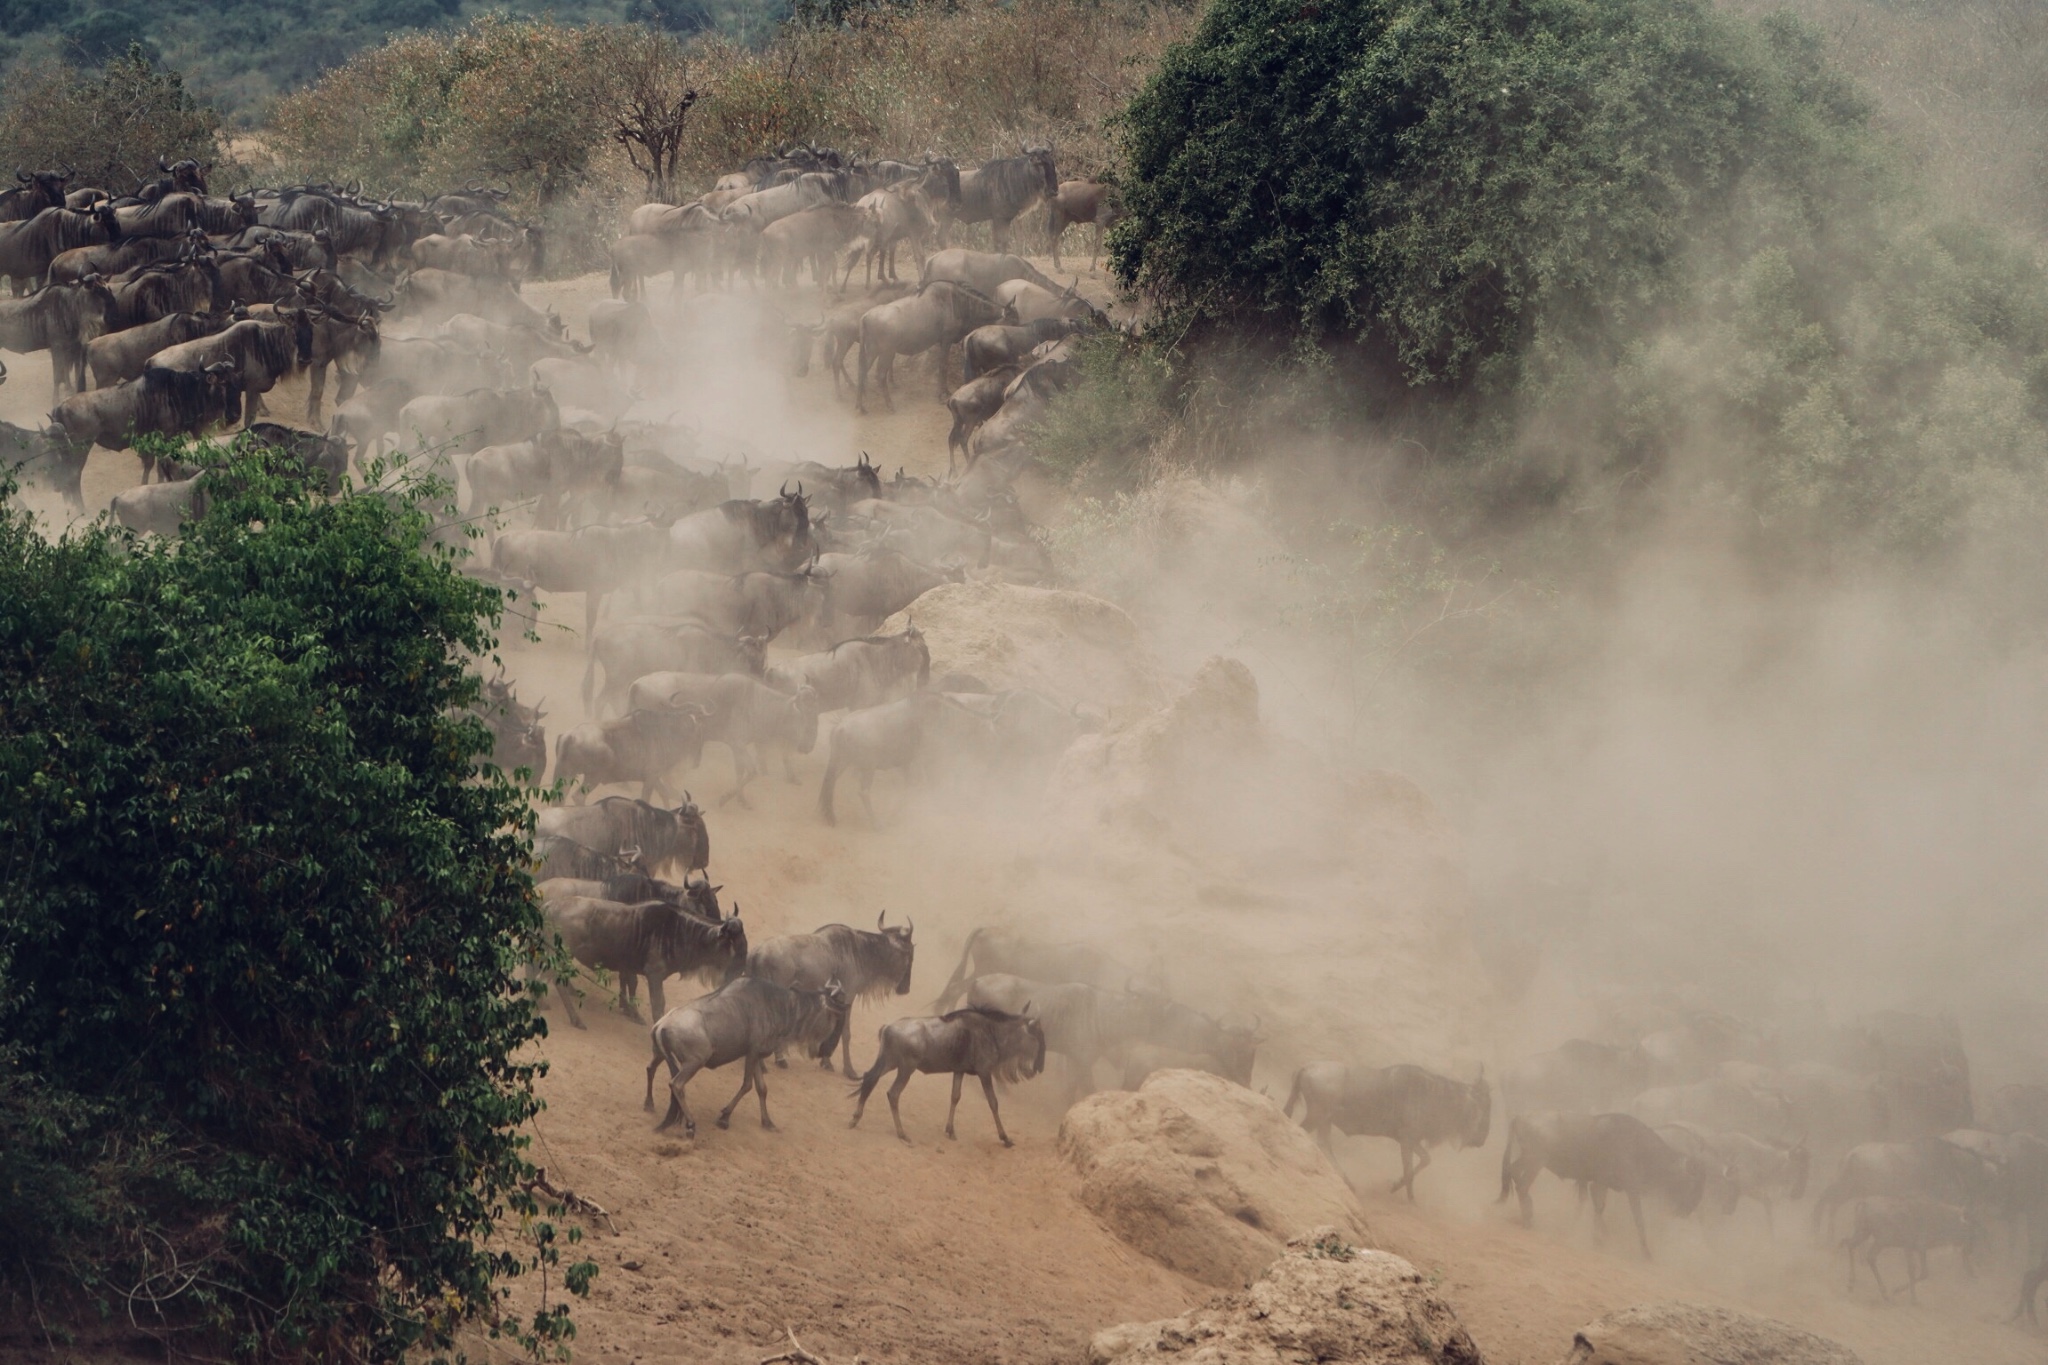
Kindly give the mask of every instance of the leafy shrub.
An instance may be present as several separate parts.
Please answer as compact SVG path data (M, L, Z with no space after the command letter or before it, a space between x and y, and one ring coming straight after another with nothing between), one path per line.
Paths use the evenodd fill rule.
M101 526L50 544L0 498L0 1219L10 1240L0 1284L43 1305L122 1313L191 1354L380 1357L445 1348L462 1322L494 1311L494 1280L558 1255L548 1227L524 1260L494 1232L537 1213L518 1129L535 1111L537 1064L517 1054L545 1029L514 971L542 953L542 919L523 860L526 803L497 769L471 770L488 734L463 711L480 686L462 660L490 649L498 596L421 549L428 526L420 484L325 501L255 454L222 469L213 504L179 544L139 542ZM533 1337L567 1333L559 1306L528 1328Z
M193 97L178 72L157 66L140 48L131 48L96 71L83 71L55 62L12 73L0 109L0 161L9 166L53 167L69 162L77 172L76 186L99 185L118 195L131 192L140 180L157 177L157 159L191 157L207 163L221 161L221 114Z

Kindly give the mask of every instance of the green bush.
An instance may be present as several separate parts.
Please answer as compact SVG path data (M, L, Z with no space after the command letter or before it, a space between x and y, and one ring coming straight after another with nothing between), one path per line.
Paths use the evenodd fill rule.
M51 168L69 163L76 171L73 187L100 186L117 195L132 193L139 181L158 178L157 158L222 161L220 112L192 96L179 73L159 66L138 46L95 70L79 70L57 62L12 72L0 108L0 165Z
M0 1278L21 1302L126 1316L190 1354L378 1358L446 1348L463 1322L495 1314L496 1280L558 1254L545 1224L525 1256L504 1235L509 1214L536 1215L519 1128L536 1110L537 1065L519 1052L545 1029L516 973L542 953L542 918L524 862L527 805L497 769L472 770L489 736L464 710L480 687L464 659L490 652L499 597L425 549L427 486L322 500L261 454L237 456L218 474L214 502L179 543L143 542L101 526L48 543L6 496L0 498L0 1226L9 1240ZM569 1330L559 1305L523 1331L531 1341Z

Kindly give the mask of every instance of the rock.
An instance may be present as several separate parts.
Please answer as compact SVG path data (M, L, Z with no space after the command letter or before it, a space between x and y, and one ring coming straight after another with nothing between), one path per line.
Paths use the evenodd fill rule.
M1561 1365L1861 1365L1859 1357L1845 1346L1775 1320L1737 1311L1680 1302L1654 1302L1611 1313L1580 1329Z
M1246 1285L1280 1252L1286 1240L1321 1226L1335 1226L1347 1240L1364 1240L1366 1225L1350 1190L1317 1145L1270 1098L1206 1073L1170 1069L1153 1074L1137 1092L1100 1092L1073 1106L1062 1123L1058 1149L1081 1176L1080 1199L1120 1239L1172 1269L1221 1288Z
M923 633L932 656L933 676L954 672L971 675L993 689L1030 688L1066 704L1081 703L1104 710L1145 709L1157 705L1164 695L1163 677L1141 643L1135 623L1119 606L1084 593L989 582L967 582L934 587L882 628L892 634L912 619Z
M1171 1356L1177 1365L1292 1365L1309 1360L1321 1365L1483 1365L1483 1357L1452 1311L1408 1261L1388 1253L1351 1248L1336 1228L1320 1228L1288 1244L1288 1251L1242 1292L1224 1295L1179 1317L1158 1322L1125 1324L1098 1333L1089 1344L1089 1365L1134 1365Z

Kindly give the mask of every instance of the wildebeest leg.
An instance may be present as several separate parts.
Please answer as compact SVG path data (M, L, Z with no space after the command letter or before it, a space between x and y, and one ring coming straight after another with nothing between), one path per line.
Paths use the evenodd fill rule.
M606 594L602 591L588 590L586 594L586 623L585 636L586 644L594 639L604 600Z
M311 366L309 370L309 386L306 416L308 423L317 426L319 418L325 386L327 370L327 363L323 361Z
M666 964L661 964L660 969L650 968L645 972L652 1020L658 1021L666 1015L665 1001L664 978L666 974Z
M761 1125L763 1129L771 1132L779 1130L770 1117L767 1106L768 1094L765 1079L765 1070L758 1055L748 1057L748 1064L755 1074L755 1086L760 1112Z
M756 1058L752 1053L743 1059L743 1072L741 1086L732 1099L719 1113L715 1121L717 1127L721 1129L729 1129L731 1115L745 1095L756 1086ZM763 1111L765 1119L765 1100L763 1101Z
M980 1079L983 1092L995 1124L1000 1141L1007 1148L1015 1146L1003 1128L994 1086L991 1076L982 1075ZM958 1079L956 1075L956 1100L958 1088Z
M850 1026L851 1015L850 1006L846 1025L840 1029L840 1035L842 1059L842 1074L849 1079L856 1078L857 1073L851 1060L850 1040L853 1031ZM821 1059L822 1067L829 1071L832 1065L829 1054Z
M1642 1211L1642 1198L1637 1191L1626 1192L1634 1225L1638 1234L1639 1242L1645 1260L1653 1259L1646 1234Z
M618 1003L621 1016L629 1021L638 1023L647 1022L640 1017L637 1006L637 974L627 971L621 971L618 975L619 982Z
M676 1118L680 1117L685 1127L686 1136L694 1139L696 1130L694 1120L688 1111L685 1098L686 1085L699 1067L679 1068L670 1078L671 1108L657 1128L659 1132L671 1127Z
M906 1087L913 1073L913 1066L907 1063L900 1067L897 1077L887 1093L896 1134L899 1138L907 1143L911 1141L901 1124L899 1102L901 1094Z
M870 790L874 776L875 770L870 767L861 771L859 786L859 795L871 826L879 828L870 799Z
M1607 1192L1605 1187L1593 1183L1590 1187L1595 1229L1603 1235L1605 1231L1604 1214ZM1589 1186L1589 1182L1581 1182L1581 1191L1582 1199ZM1632 1208L1635 1202L1631 1195Z
M575 990L572 984L558 975L555 980L556 991L562 1001L572 1026L580 1030L586 1028L577 1008L574 996Z
M1390 1189L1390 1193L1400 1191L1405 1185L1410 1203L1416 1200L1414 1185L1415 1178L1431 1161L1429 1150L1425 1145L1412 1145L1403 1141L1401 1148L1403 1175Z
M1878 1244L1874 1237L1866 1251L1866 1262L1879 1290L1881 1301L1889 1302L1888 1289L1883 1279L1877 1262Z
M950 1140L957 1140L955 1129L955 1113L963 1088L965 1073L956 1071L952 1077L951 1095L945 1132L945 1136Z
M2017 1321L2023 1314L2031 1324L2039 1324L2034 1301L2042 1284L2048 1280L2048 1260L2043 1260L2023 1277L2020 1302L2009 1321Z

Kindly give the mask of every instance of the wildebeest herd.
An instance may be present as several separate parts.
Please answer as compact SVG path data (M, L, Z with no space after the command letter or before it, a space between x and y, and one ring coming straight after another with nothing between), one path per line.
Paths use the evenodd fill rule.
M0 201L0 265L17 297L0 301L0 350L51 352L58 400L44 431L0 425L0 455L78 507L86 453L239 421L337 486L352 464L388 449L426 449L458 486L462 515L499 528L467 567L528 599L580 592L584 721L547 739L544 710L495 677L478 703L500 765L566 781L571 799L538 812L534 870L551 921L576 964L611 974L630 1018L644 978L653 1019L645 1103L666 1067L669 1126L696 1134L684 1091L699 1071L740 1062L743 1081L718 1124L752 1091L768 1127L768 1071L794 1051L855 1076L852 1012L861 1001L912 991L915 925L886 920L750 941L737 895L722 905L704 813L680 783L712 744L730 752L734 803L765 773L825 744L818 817L834 821L839 779L852 776L867 814L878 771L989 778L1049 763L1097 719L1065 699L934 673L915 619L882 633L929 590L968 579L1041 582L1051 568L1013 494L1031 426L1071 375L1078 335L1106 321L1090 302L1007 250L1012 223L1042 206L1054 241L1066 223L1114 221L1112 188L1059 178L1044 147L963 171L944 157L865 163L808 148L751 162L691 204L641 206L612 250L612 298L592 307L587 342L522 297L521 280L542 265L543 239L482 186L411 203L321 184L211 196L204 166L182 161L126 197L69 187L67 171L24 172ZM1410 1066L1316 1060L1293 1072L1284 1107L1327 1147L1336 1133L1392 1139L1410 1200L1435 1147L1483 1148L1503 1129L1499 1195L1533 1218L1532 1187L1545 1171L1573 1184L1599 1217L1611 1192L1625 1197L1647 1256L1646 1196L1685 1216L1729 1217L1747 1200L1766 1218L1814 1190L1811 1219L1889 1290L1877 1257L1903 1252L1909 1295L1936 1248L2019 1248L2024 1316L2048 1276L2048 1086L2009 1086L1979 1100L1953 1023L1886 1013L1799 1044L1718 1014L1688 1012L1620 1041L1579 1039L1512 1064L1494 1086ZM884 1077L896 1134L899 1096L914 1073L976 1077L1004 1145L996 1085L1038 1076L1057 1053L1067 1097L1179 1067L1253 1086L1261 1021L1220 1019L1173 998L1157 969L1126 966L1094 947L985 928L973 933L931 1016L886 1023L856 1093L853 1124ZM952 419L947 480L888 475L876 463L775 462L640 410L675 378L679 341L706 337L794 377L821 363L864 405L871 380L889 402L897 360L932 352ZM146 461L143 485L116 495L114 514L135 530L168 535L206 503L205 473ZM291 374L310 375L306 422L319 427L330 364L338 403L322 433L257 422L264 396ZM798 284L807 265L823 305L813 321L734 283ZM994 252L945 246L948 229L988 221ZM671 1011L664 984L678 974L717 988ZM574 983L556 982L568 1021L583 1027ZM664 307L646 283L671 273Z

